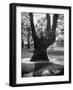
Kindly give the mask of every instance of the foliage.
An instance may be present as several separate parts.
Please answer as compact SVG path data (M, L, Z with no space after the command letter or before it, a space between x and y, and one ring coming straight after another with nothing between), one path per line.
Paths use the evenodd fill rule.
M22 37L22 41L24 42L24 46L27 46L29 42L30 46L33 46L34 44L34 42L32 36L32 32L30 24L30 20L29 13L26 12L22 12L21 15L21 31L22 35L21 33ZM46 14L38 13L33 13L34 22L33 20L34 24L36 33L39 38L40 38L40 32L43 31L44 32L44 36L45 36L45 32L47 25ZM55 32L56 36L56 41L64 41L64 15L60 14L59 13L59 18L58 18L57 23L56 34Z

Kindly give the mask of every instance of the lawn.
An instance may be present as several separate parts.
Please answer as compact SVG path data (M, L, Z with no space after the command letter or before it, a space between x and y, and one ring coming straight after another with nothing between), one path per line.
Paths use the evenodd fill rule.
M47 51L47 55L50 60L51 61L45 62L46 61L42 62L43 61L37 62L31 62L30 60L33 54L33 49L28 49L30 50L24 49L22 51L22 66L21 64L22 68L22 77L26 77L39 76L51 76L55 75L53 76L58 75L64 75L64 49L62 48L63 49L59 48L55 49L57 48L53 49L54 50L48 49Z

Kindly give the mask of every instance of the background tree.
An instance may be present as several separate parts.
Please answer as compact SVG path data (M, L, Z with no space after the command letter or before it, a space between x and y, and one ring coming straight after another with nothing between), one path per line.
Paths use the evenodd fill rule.
M59 16L57 24L56 35L56 40L57 44L60 44L57 46L64 47L64 15L63 14L59 14Z
M22 39L22 48L26 48L30 49L30 48L31 44L30 46L32 39L32 37L31 32L32 34L30 24L30 19L28 13L22 12L21 15L21 23L22 21L21 26Z

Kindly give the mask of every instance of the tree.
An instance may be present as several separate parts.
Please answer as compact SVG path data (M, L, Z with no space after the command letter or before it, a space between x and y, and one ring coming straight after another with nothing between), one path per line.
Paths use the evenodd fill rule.
M27 47L29 50L30 46L30 27L27 27L28 36L27 37L27 44L28 42Z
M33 55L31 59L31 61L43 61L41 60L45 61L49 61L47 55L46 49L53 43L55 42L55 32L57 24L58 14L54 14L53 19L53 24L51 29L50 26L50 18L49 14L46 14L47 23L46 34L45 32L46 36L44 38L43 33L42 31L40 34L41 37L39 38L36 34L33 20L33 14L31 13L29 13L31 26L32 31L32 35L34 42L34 51Z
M31 32L30 21L28 13L22 12L21 15L21 23L22 21L21 26L22 32L21 30L22 36L22 48L28 48L29 49L31 45L30 46L31 40L30 42Z
M59 14L58 22L57 23L56 36L56 42L57 46L62 47L64 47L64 15L63 14Z

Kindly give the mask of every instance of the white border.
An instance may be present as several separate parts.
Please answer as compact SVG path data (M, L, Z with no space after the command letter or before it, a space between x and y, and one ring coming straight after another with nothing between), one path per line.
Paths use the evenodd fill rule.
M46 8L42 8L28 7L18 7L17 5L16 10L16 84L22 84L31 83L46 82L54 82L65 81L69 81L69 10L65 9L56 9L48 8L50 9ZM64 76L52 76L45 78L47 77L37 77L33 78L35 77L23 78L21 76L21 12L32 12L47 13L51 13L60 14L64 14Z

